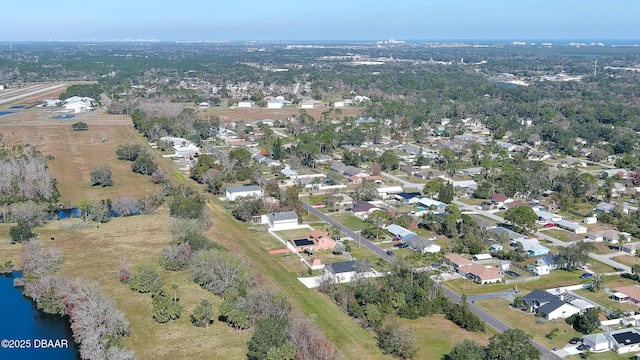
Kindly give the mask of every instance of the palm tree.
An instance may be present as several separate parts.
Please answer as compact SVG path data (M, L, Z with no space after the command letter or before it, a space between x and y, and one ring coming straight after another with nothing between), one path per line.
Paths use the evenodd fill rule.
M339 227L337 225L333 224L330 228L329 231L331 238L334 239L338 238L340 235L341 231Z
M604 286L604 275L602 274L594 274L594 275L589 283L590 288L589 286L590 291L595 292L601 291Z
M174 283L174 284L171 285L172 290L174 290L174 303L178 302L177 301L177 295L178 285Z

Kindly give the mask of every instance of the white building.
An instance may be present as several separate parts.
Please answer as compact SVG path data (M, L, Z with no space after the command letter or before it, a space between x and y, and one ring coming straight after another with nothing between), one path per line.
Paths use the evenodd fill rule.
M259 186L235 186L226 188L226 198L231 201L235 201L237 199L241 197L249 197L254 196L259 198L263 198L263 189Z
M561 219L562 220L558 220L554 221L555 225L560 228L571 232L577 234L586 234L587 232L587 228L577 223L576 223Z
M358 262L357 260L350 261L326 264L324 270L323 276L329 279L335 283L344 283L352 281L357 274L358 266ZM364 271L359 274L360 276L365 277L371 277L375 276L375 271L370 268L368 269L359 269Z
M245 100L238 102L237 108L251 108L253 104L253 102L249 100Z
M311 109L320 107L322 104L322 102L317 100L308 100L300 103L301 108L304 109Z
M298 225L299 219L295 211L288 211L284 212L270 213L266 214L266 221L270 229L274 231L287 230L298 228L299 224Z

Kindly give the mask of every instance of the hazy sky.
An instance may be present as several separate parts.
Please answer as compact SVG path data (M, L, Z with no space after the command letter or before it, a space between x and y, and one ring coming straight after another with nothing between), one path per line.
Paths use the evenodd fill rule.
M510 39L640 39L640 27L638 19L640 0L405 0L387 1L365 0L282 0L278 1L170 0L94 0L73 2L44 0L14 1L3 1L0 41L51 40L114 40L137 39L178 40L379 40L392 38L405 40Z

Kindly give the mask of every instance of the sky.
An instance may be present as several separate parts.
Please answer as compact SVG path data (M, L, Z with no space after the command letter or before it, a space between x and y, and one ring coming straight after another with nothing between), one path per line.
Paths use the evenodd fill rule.
M169 41L180 40L236 41L241 40L383 40L393 38L399 40L507 40L560 39L575 40L640 39L640 26L637 19L640 12L640 0L400 0L390 1L368 0L325 0L307 1L295 0L261 1L250 0L236 1L212 0L95 0L75 2L42 0L3 1L0 41L40 41L55 40L78 41L106 41L136 39Z

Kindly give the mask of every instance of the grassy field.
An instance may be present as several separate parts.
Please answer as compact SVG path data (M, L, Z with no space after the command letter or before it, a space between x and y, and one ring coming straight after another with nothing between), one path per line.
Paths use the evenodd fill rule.
M625 255L621 255L623 256L618 256L611 259L626 265L631 266L638 264L640 264L640 260L637 256Z
M577 240L578 240L585 237L581 235L577 235L564 230L558 229L551 229L547 230L544 230L543 233L547 235L558 239L565 242L569 242Z
M541 289L572 285L580 282L579 276L583 273L580 271L572 271L556 270L538 280L534 280L520 283L517 286L521 293L526 293L535 289ZM443 283L443 284L455 292L460 294L464 292L469 296L486 293L508 291L514 288L514 284L505 284L480 285L464 279L457 279Z
M354 231L358 231L366 229L370 226L359 218L349 213L341 213L343 214L333 215L332 218L341 223L341 224Z
M548 348L552 348L556 347L561 348L565 346L572 337L581 335L576 332L564 321L547 321L543 323L538 322L539 318L533 315L511 307L509 301L499 298L495 299L476 300L475 304L510 326L521 329L530 335L537 341ZM559 332L556 338L552 340L545 337L545 335L555 328L559 328Z
M131 162L117 160L115 151L120 143L138 143L146 146L145 142L130 125L131 121L121 116L113 116L114 125L103 125L100 113L90 113L82 118L89 126L89 131L72 131L71 122L53 125L16 125L0 127L0 131L10 145L22 143L26 139L37 145L45 155L51 155L55 158L48 162L53 175L57 180L61 203L66 201L76 204L84 197L93 200L106 199L113 199L124 196L141 197L154 191L161 186L152 183L150 177L131 172ZM114 187L92 187L90 173L99 165L107 165L113 171ZM174 166L169 160L157 157L160 167L169 167ZM101 142L102 134L106 135L107 141Z
M305 315L313 317L323 330L330 341L338 347L347 359L372 359L391 358L383 355L377 347L376 342L372 333L363 329L336 306L330 299L314 290L306 288L296 278L300 274L287 269L279 262L291 260L277 255L271 255L266 251L255 245L255 234L247 233L245 229L245 225L235 220L226 212L217 205L210 204L213 224L224 224L224 232L219 225L211 228L208 234L212 239L228 247L231 251L243 253L257 273L262 283L277 285L290 299L294 300L295 307Z

